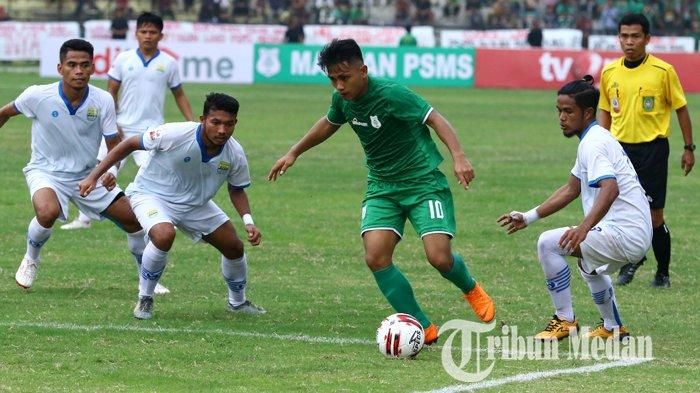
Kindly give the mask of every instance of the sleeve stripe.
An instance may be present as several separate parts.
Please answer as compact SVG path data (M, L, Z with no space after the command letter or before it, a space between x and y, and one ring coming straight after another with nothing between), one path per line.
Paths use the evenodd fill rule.
M336 123L332 121L327 117L329 116L326 116L326 120L330 123L334 125L338 125L339 126L343 125L343 123Z
M20 109L19 111L19 109L14 101L13 100L13 105L14 109L19 113L22 113Z
M181 83L175 86L171 87L170 86L171 91L174 91L180 88L181 88L182 84Z
M108 78L111 80L121 83L121 80L118 79L110 75L108 75Z
M604 175L598 178L590 181L589 180L588 185L591 187L598 188L599 186L599 182L606 179L615 179L615 176L613 175Z
M110 134L103 134L105 140L110 140L115 138L119 135L117 131L114 132Z
M431 114L434 109L435 108L431 107L426 114L422 122L422 124L425 124L430 114Z
M238 190L242 190L246 188L250 187L251 183L249 183L242 185L234 185L229 183L228 186L229 189Z

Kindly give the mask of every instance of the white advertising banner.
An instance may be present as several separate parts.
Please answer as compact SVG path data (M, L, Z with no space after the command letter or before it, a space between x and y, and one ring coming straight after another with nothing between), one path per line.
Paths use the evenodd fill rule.
M163 30L164 36L163 43L213 44L243 44L266 43L278 43L283 42L286 26L281 25L248 25L195 23L187 22L165 21ZM86 39L91 41L95 39L111 39L110 20L91 20L84 23ZM131 20L129 24L129 32L126 37L128 41L135 41L136 20Z
M394 47L398 46L399 40L406 32L403 27L385 26L333 25L304 25L305 44L314 45L325 45L335 38L345 39L346 38L352 38L357 41L360 46L373 46ZM415 36L419 47L435 47L435 38L433 26L414 26L411 31L412 35Z
M663 52L670 53L691 53L695 52L695 40L693 37L673 36L652 36L650 42L647 47L647 51L654 53L659 53ZM620 44L617 36L609 35L590 35L588 43L588 49L598 51L620 51Z
M507 29L505 30L443 30L441 33L440 46L445 48L454 47L468 47L498 49L518 49L531 48L527 41L528 29ZM544 29L542 49L580 49L582 40L582 32L575 29Z
M49 38L55 38L60 42L55 49L54 60L58 60L58 50L63 42L69 39L79 37L79 24L76 22L19 22L9 21L7 22L0 22L0 60L6 61L23 60L38 60L40 57L40 43Z
M178 62L181 79L185 82L225 83L248 84L253 83L253 45L247 44L227 44L211 43L206 45L175 43L160 43L160 50L173 56ZM108 71L113 61L120 52L131 49L131 43L121 40L90 40L95 48L94 58L95 72L92 78L106 79ZM56 39L48 39L41 42L40 76L57 77L58 49L63 41Z

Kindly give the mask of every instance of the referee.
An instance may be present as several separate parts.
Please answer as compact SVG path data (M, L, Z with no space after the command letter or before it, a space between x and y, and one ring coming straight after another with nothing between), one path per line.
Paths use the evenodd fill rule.
M670 288L669 271L671 251L671 239L669 230L665 224L663 210L665 205L668 171L670 119L672 110L676 112L684 141L684 149L680 164L686 176L695 164L692 126L683 89L673 66L646 52L646 45L650 42L649 20L643 14L627 14L618 22L618 37L624 56L606 66L601 73L600 95L598 120L601 126L608 128L619 141L630 159L647 194L651 209L653 232L652 246L657 262L657 272L651 285L661 288ZM635 272L644 262L645 258L640 262L627 264L620 269L618 284L625 285L632 281Z

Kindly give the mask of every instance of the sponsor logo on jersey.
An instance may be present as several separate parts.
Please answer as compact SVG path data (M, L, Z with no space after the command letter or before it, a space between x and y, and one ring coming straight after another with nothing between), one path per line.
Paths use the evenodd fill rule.
M157 129L155 129L150 131L148 136L151 140L155 140L159 138L160 138L161 134L159 130Z
M100 110L99 112L99 108L90 106L92 107L90 107L87 108L87 120L92 121L96 120L99 116Z
M370 116L371 125L376 129L378 129L381 127L381 123L377 116Z
M51 116L55 118L57 118L59 114L59 112L55 110L51 112Z
M351 124L356 125L367 127L369 125L365 122L360 122L357 118L353 118L351 122Z
M155 216L158 215L158 210L156 209L151 209L147 211L147 215L150 219L151 218Z
M186 162L186 163L191 161L191 157L188 156L184 158L184 162Z
M228 171L231 167L231 163L224 161L222 161L218 163L217 173L220 173L218 174Z

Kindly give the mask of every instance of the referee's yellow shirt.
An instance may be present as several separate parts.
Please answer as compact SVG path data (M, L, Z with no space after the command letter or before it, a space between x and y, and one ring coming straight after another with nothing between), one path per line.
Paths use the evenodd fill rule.
M659 137L669 137L671 113L687 104L683 90L675 70L671 65L648 53L642 64L635 68L631 69L625 67L623 57L605 66L601 75L599 108L611 114L611 132L616 139L625 143L639 143L651 141Z

